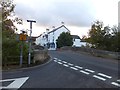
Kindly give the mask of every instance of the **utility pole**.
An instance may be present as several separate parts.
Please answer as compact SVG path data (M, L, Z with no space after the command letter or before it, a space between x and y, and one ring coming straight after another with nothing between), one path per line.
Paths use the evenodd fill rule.
M29 48L28 61L28 65L30 65L31 61L31 39L32 29L32 25L33 21L35 23L37 22L32 20L27 20L27 22L30 22L30 33L29 44Z
M23 40L20 47L20 67L22 67L23 57Z
M25 33L27 33L25 31L21 30L22 32L19 37L20 42L21 40L20 51L20 67L22 67L23 57L23 41L26 41L26 37L27 38Z

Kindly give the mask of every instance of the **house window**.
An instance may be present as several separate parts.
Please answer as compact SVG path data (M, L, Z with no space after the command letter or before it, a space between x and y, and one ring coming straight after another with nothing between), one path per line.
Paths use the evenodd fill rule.
M54 43L50 43L50 47L53 48L55 48L55 43L53 42Z
M73 41L75 41L75 38L73 38Z
M53 43L54 41L54 35L53 37Z

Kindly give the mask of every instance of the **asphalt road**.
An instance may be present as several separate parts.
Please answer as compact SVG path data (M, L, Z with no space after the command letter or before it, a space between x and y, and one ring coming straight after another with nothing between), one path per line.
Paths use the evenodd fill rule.
M116 60L105 59L91 56L87 55L84 55L77 53L69 51L49 51L49 55L50 54L52 58L51 59L47 64L40 66L34 67L36 68L17 70L16 71L4 72L2 74L3 76L1 81L3 85L2 87L5 88L116 88L120 87L120 79L118 73L118 61ZM15 86L17 87L14 87Z

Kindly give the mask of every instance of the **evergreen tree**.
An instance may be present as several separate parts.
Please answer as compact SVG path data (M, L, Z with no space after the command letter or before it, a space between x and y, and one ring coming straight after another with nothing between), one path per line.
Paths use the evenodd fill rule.
M69 32L64 33L66 32L63 32L63 34L62 32L56 41L58 42L56 42L57 44L57 48L59 48L65 46L72 46L73 45L73 41L72 37Z

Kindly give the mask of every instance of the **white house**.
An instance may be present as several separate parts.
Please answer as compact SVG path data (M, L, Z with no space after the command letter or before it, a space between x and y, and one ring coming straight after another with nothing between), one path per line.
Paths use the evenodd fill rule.
M86 42L82 42L79 36L77 35L72 35L73 40L73 44L72 47L77 47L86 46Z
M70 30L64 25L59 26L61 27L55 28L51 31L48 31L48 30L39 36L36 40L36 44L39 45L46 47L50 50L56 50L57 46L56 41L60 35L61 33L65 32L69 32L70 34ZM81 40L79 36L75 35L72 35L73 39L73 46L77 47L81 47L82 43L81 45Z

